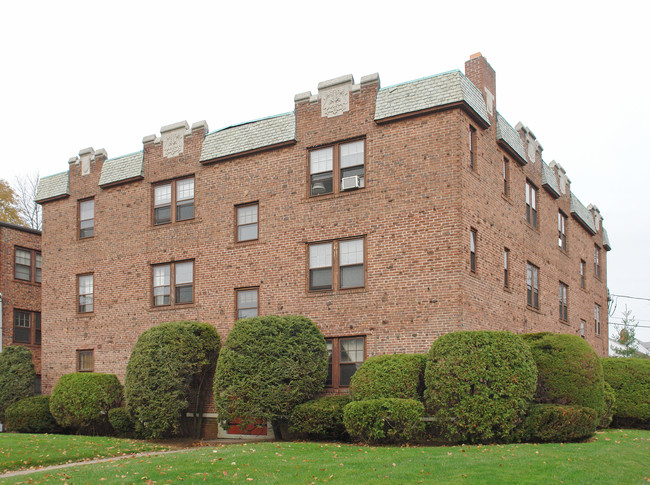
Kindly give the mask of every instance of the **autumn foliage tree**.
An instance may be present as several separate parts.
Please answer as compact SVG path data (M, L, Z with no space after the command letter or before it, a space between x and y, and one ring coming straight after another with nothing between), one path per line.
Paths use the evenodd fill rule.
M2 221L14 224L23 224L17 203L18 203L18 199L14 190L6 180L0 180L0 221Z

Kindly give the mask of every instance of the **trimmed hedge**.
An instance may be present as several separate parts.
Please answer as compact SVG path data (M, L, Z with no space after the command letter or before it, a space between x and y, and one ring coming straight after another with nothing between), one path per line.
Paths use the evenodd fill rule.
M59 425L65 428L70 428L77 432L95 434L106 434L111 430L108 421L108 413L110 409L119 406L123 396L123 388L115 374L89 373L72 373L61 376L54 388L50 400L50 410Z
M616 406L613 421L613 426L626 427L635 427L645 429L650 429L650 360L637 358L603 358L602 362L605 379L612 387L616 395Z
M288 417L295 406L311 398L323 389L327 374L327 352L324 338L317 326L306 317L291 315L281 317L272 315L237 320L224 345L217 363L214 385L216 411L224 422L231 422L238 418L244 425L253 423L258 419L274 422L274 430L279 431L279 419Z
M408 399L383 398L360 401L353 401L344 407L344 426L352 439L369 443L407 443L420 437L425 429L421 419L424 413L424 405L419 401Z
M544 332L521 335L529 345L538 368L538 378L535 402L545 404L573 405L592 408L600 415L604 407L604 383L602 366L600 360L590 345L583 339L576 335L562 334Z
M125 383L126 406L134 419L136 432L140 436L147 438L158 438L182 434L183 424L187 410L197 410L200 416L203 410L205 391L216 362L220 347L220 338L214 327L207 323L180 321L165 323L151 328L141 334L132 352L127 368ZM197 431L201 429L198 416L193 428Z
M533 404L530 409L522 427L521 437L522 441L531 442L562 442L583 440L594 435L598 421L598 415L596 411L588 407L571 406L547 404Z
M615 410L616 402L616 393L608 382L604 382L604 408L601 414L599 419L598 428L608 428L612 422Z
M130 437L134 435L135 429L135 421L126 407L118 407L109 410L108 417L109 422L119 437Z
M5 422L5 410L11 405L23 399L34 395L34 383L36 375L30 350L23 346L17 345L13 345L5 348L0 354L0 422Z
M301 439L324 440L344 440L347 436L345 426L343 422L344 408L351 400L348 396L329 396L300 404L294 408L289 421L289 432L297 437Z
M522 421L534 395L537 378L537 370L528 345L516 335L510 332L470 331L460 331L441 336L431 346L425 373L425 388L424 397L428 413L436 418L436 428L445 440L457 442L476 442L509 441L513 431Z
M385 398L397 398L421 400L424 387L424 372L427 360L427 354L397 354L372 357L365 361L352 377L350 385L350 394L353 400L359 400Z
M9 431L23 433L60 433L62 430L52 415L49 408L50 402L50 396L46 395L39 395L25 398L13 404L7 408L5 415L5 423Z

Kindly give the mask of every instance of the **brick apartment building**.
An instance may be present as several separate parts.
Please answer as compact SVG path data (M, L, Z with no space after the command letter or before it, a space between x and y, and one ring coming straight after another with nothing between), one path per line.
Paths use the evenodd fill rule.
M37 374L35 389L38 394L41 389L41 231L0 221L0 292L1 298L0 329L0 351L10 345L23 345L30 349Z
M142 151L108 160L105 150L85 149L69 161L69 171L41 179L38 198L43 207L43 241L44 387L49 392L62 374L88 370L116 373L122 380L131 351L141 331L163 322L187 319L210 322L224 339L238 317L260 314L303 314L316 321L332 350L330 388L343 388L365 357L386 353L425 352L441 334L464 329L510 330L516 332L552 331L583 335L600 356L607 355L607 312L606 253L610 248L598 208L583 205L570 190L570 182L560 164L542 161L542 148L532 131L519 123L515 129L497 112L495 72L479 53L466 62L465 74L455 71L381 89L378 75L363 76L357 85L349 75L318 84L318 92L295 95L295 111L208 133L207 123L178 123L161 128L161 136L145 136Z

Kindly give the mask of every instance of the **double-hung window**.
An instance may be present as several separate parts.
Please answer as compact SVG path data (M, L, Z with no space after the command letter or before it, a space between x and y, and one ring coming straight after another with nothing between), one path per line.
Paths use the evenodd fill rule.
M352 141L354 142L341 143L318 149L311 150L309 154L310 176L310 196L316 196L345 191L365 187L365 140Z
M586 286L585 279L585 275L586 269L585 271L586 265L586 261L582 260L581 259L579 269L580 267L580 285L583 290Z
M95 202L93 198L85 200L79 201L79 238L82 239L94 236L94 222Z
M568 322L568 286L560 281L559 284L559 318L561 321Z
M504 270L504 288L509 288L509 267L510 251L508 248L504 248L503 256Z
M594 330L596 335L600 335L601 333L601 327L600 312L601 308L600 305L596 304L594 306Z
M328 374L326 384L327 387L337 388L342 387L348 387L352 377L362 364L365 358L364 337L344 337L339 338L327 338L326 341L328 353Z
M469 130L468 144L469 146L469 166L472 171L476 168L476 129L470 125Z
M254 317L258 316L258 302L259 288L244 288L236 290L237 315L237 319L244 318Z
M535 309L539 309L539 268L531 263L527 263L527 305Z
M567 239L566 230L567 220L567 216L560 211L558 213L558 247L565 251L567 250Z
M16 247L15 249L14 270L14 277L19 280L30 282L41 283L41 273L42 261L41 252L29 249Z
M251 204L242 205L236 207L237 238L237 242L251 241L258 239L258 215L259 203L253 203Z
M365 286L364 249L364 238L358 238L318 243L309 245L309 289L313 291L318 290L325 290L359 288Z
M597 244L594 247L594 273L596 277L600 279L601 275L600 256L600 248Z
M94 310L94 274L87 274L77 276L78 282L78 313L92 313Z
M34 312L22 310L14 310L14 330L13 339L14 343L20 343L37 345L41 345L41 316L40 312Z
M537 188L528 181L526 181L526 220L533 228L537 228Z
M476 255L477 233L477 229L472 228L470 232L470 268L471 272L476 273Z
M185 178L158 184L154 186L154 225L165 224L176 221L190 220L194 218L194 177Z
M510 174L509 165L509 161L508 159L504 157L503 162L503 195L506 197L510 196L509 195L509 178Z
M153 266L153 306L166 306L176 304L181 304L192 303L194 300L194 261L186 261L182 262L163 264Z
M94 368L94 350L77 350L77 372L93 372Z

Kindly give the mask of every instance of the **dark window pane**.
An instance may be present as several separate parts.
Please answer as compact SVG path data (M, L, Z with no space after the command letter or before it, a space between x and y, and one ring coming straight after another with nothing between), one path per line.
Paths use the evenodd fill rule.
M80 238L92 237L94 234L94 219L89 219L91 220L84 220L80 221Z
M177 221L192 219L194 218L194 204L192 200L188 203L178 204L177 209L176 217Z
M171 222L171 206L162 206L164 207L154 208L154 224L161 224Z
M326 340L326 344L328 353L328 373L326 382L326 386L332 386L332 375L333 371L332 364L333 344L332 340Z
M34 382L34 392L36 395L40 395L42 392L41 381L41 377L40 375L36 375Z
M238 226L238 241L256 240L258 237L258 226L256 222L255 224L251 224L243 225Z
M340 383L339 381L340 386L349 386L351 378L357 370L361 367L362 363L352 363L350 364L341 364L340 367Z
M333 189L333 172L325 172L322 173L311 175L311 194L312 196L325 194L332 193Z
M15 276L17 279L29 281L31 280L31 267L27 266L16 264L15 269Z
M28 326L27 328L23 327L14 327L14 342L21 343L25 343L29 344L31 342L30 337L31 330Z
M242 309L238 310L238 318L247 318L254 317L258 316L258 312L257 308L250 308L248 309Z
M79 298L79 313L93 312L93 295L91 294L89 295L80 295Z
M351 266L341 267L340 271L341 279L341 288L347 288L362 287L364 284L364 270L363 265L355 265Z
M154 287L154 306L167 305L170 303L170 288L171 287L167 286Z
M177 286L175 290L175 297L176 303L191 303L193 300L193 285L187 285L185 286Z
M310 270L310 289L314 290L323 289L332 289L332 268L320 268Z
M38 313L34 313L35 328L34 343L34 344L39 345L41 344L41 313L36 312Z

